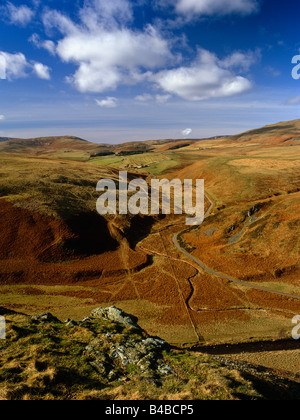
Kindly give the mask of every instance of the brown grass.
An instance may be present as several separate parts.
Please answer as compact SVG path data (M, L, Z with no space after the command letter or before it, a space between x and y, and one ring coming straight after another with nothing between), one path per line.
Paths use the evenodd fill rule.
M64 314L84 313L92 303L118 303L129 311L134 307L144 325L150 325L155 334L171 337L171 342L195 341L194 326L204 338L213 342L246 339L250 337L263 338L272 334L276 337L287 324L288 317L300 310L297 302L245 288L240 288L218 278L206 274L189 263L179 262L184 257L173 247L172 234L184 228L184 217L168 217L151 221L149 230L144 220L136 224L129 218L99 219L99 228L95 230L95 203L98 196L94 188L101 177L117 179L119 171L115 168L104 168L88 162L68 162L64 148L74 147L73 153L86 154L91 145L67 138L58 146L56 140L52 143L47 159L36 156L43 150L31 143L31 157L23 156L20 148L18 155L1 154L0 201L0 287L3 299L12 307L21 307L29 313L35 308L61 310ZM154 170L162 177L186 179L205 178L206 191L215 203L212 214L198 230L184 235L185 241L195 248L194 255L210 267L244 281L262 284L292 293L299 293L299 218L300 148L297 138L300 132L298 122L292 122L265 128L231 138L194 142L179 151L168 151L171 166L157 165ZM176 142L155 143L149 141L145 149L154 148L161 156L171 147L181 144ZM264 206L254 216L252 221L244 215L255 205L263 202ZM135 145L127 144L123 149L130 150ZM246 326L252 329L249 334L243 331ZM141 161L147 157L137 154ZM50 288L61 285L61 290ZM164 168L167 173L158 173Z

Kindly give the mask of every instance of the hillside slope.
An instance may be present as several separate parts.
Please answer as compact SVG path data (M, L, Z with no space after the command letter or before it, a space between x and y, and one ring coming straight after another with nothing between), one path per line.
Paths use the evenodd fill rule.
M146 142L136 155L126 155L137 143L124 144L125 155L89 158L82 162L56 157L0 153L0 221L3 228L0 234L0 290L3 304L12 309L17 307L27 314L51 310L54 316L79 318L92 306L114 304L137 315L143 328L173 344L188 347L196 344L249 343L291 337L291 319L300 312L299 289L299 219L300 147L296 141L272 144L273 140L264 141L263 130L254 142L224 139L212 139L189 143L169 141ZM97 199L96 184L102 178L117 180L120 170L127 170L131 179L138 176L150 181L153 176L172 179L204 179L206 193L213 204L209 217L197 230L187 232L181 236L186 249L212 270L209 274L185 257L172 243L173 234L186 230L185 217L178 215L156 217L144 216L100 217L95 208ZM295 136L297 121L272 127L272 135ZM248 284L241 286L211 273L219 272ZM89 143L79 140L67 140L79 146L90 147ZM285 363L288 369L294 369L287 355ZM147 147L165 149L158 152L149 152ZM262 289L277 291L277 295L265 293ZM57 153L54 145L51 153Z
M296 400L300 399L300 384L283 378L273 373L246 364L236 363L199 353L184 352L173 349L164 341L150 336L138 326L136 318L114 307L94 309L90 316L79 322L69 320L62 322L48 313L30 317L0 307L0 314L5 316L7 323L7 340L0 340L0 400L173 400Z
M291 145L296 144L300 145L300 120L299 119L295 120L289 121L270 125L260 128L248 131L244 133L229 137L227 142L250 142L254 143L258 142L262 144L280 145L285 144Z
M120 144L102 144L90 142L74 136L57 136L55 137L45 137L26 139L0 138L0 154L5 153L30 156L37 156L47 158L56 158L70 160L88 160L94 157L101 156L118 155L122 156L151 152L156 150L163 151L172 150L193 144L193 140L189 141L175 140L165 140L137 142L124 142Z

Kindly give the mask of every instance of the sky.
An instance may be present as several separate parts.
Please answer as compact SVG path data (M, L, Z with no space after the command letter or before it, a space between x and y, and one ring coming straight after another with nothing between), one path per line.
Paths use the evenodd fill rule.
M300 81L292 77L293 57L300 54L300 39L298 33L300 6L299 0L152 0L0 0L0 137L20 137L25 138L64 135L72 135L100 143L119 143L127 141L174 138L200 138L234 134L273 123L300 118Z

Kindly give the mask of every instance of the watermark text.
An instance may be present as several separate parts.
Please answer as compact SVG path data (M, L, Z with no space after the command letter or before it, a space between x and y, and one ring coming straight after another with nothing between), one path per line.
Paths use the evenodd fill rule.
M6 79L6 61L4 56L0 55L0 79Z
M295 65L292 70L292 76L294 80L299 80L300 78L300 55L297 55L292 58L292 64L296 64Z
M137 178L128 183L128 173L124 171L119 173L119 179L117 183L111 179L103 179L98 182L96 190L102 193L97 202L96 206L97 210L100 215L114 215L118 214L123 215L129 214L134 215L142 214L143 215L156 215L160 214L167 215L173 214L178 215L184 214L190 216L186 218L186 224L190 226L200 225L204 219L204 203L205 199L204 188L204 180L197 179L194 186L192 180L186 180L182 183L178 178L171 181L167 179L151 179L151 186L143 179Z
M292 336L294 340L299 340L300 338L300 315L298 315L293 318L292 323L296 325L293 329L292 332Z
M0 316L0 339L1 339L5 340L6 338L6 322L4 317L2 316Z

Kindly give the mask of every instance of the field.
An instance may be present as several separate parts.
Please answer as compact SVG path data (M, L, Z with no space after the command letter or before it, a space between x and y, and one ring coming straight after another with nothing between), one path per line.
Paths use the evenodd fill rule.
M291 338L291 319L300 312L299 254L300 222L300 122L293 121L222 139L182 142L167 141L130 144L112 147L95 145L75 138L16 142L11 140L0 143L0 224L0 283L1 305L28 314L51 312L59 318L83 319L95 306L115 305L139 317L139 324L149 333L163 338L172 344L185 347L263 342ZM186 231L184 216L100 216L94 211L97 198L96 185L101 178L118 179L119 169L129 171L131 179L140 176L149 181L154 177L205 180L205 190L213 205L204 223L197 228ZM258 363L295 372L294 361L300 351L289 349L272 359L269 352L257 359ZM175 247L171 238L180 231L182 249L189 249L194 260ZM95 156L105 150L115 154ZM49 151L45 152L45 144L49 144Z

